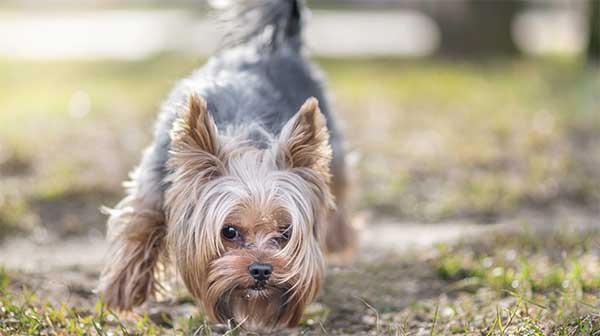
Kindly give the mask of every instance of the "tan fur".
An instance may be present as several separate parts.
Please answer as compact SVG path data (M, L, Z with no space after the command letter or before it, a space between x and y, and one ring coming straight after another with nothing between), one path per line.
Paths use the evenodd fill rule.
M111 214L109 229L112 243L110 258L103 274L100 289L108 305L126 309L142 303L159 289L156 277L158 266L169 255L173 258L177 271L191 294L203 303L207 315L212 321L237 324L247 330L269 332L298 324L306 305L315 300L320 288L324 270L322 247L332 246L328 241L333 238L333 231L326 229L332 214L344 215L347 209L336 210L330 187L331 182L341 200L345 191L345 177L331 179L330 169L332 152L325 118L320 111L317 100L311 97L283 128L280 136L271 138L271 147L259 149L251 145L249 134L261 128L255 125L218 130L204 100L191 94L188 104L172 127L170 157L167 163L168 175L165 181L168 185L163 199L152 198L156 190L143 190L143 178L136 177L127 197ZM257 288L247 268L254 262L268 263L273 266L272 274L263 290ZM231 241L222 237L221 230L226 225L236 227L241 236L239 240ZM291 226L290 240L283 239L281 232ZM337 229L344 228L344 221Z
M216 321L232 318L251 329L269 330L297 323L304 306L315 299L319 289L324 266L319 241L327 210L332 201L328 186L330 151L325 121L314 99L309 100L289 123L270 149L260 150L246 145L243 128L227 134L219 134L203 103L193 102L198 98L192 96L189 109L178 121L172 136L172 153L168 164L173 173L169 177L172 186L167 190L165 202L169 229L169 242L179 273L192 294L203 302L209 317ZM244 302L241 291L248 281L252 281L247 268L254 261L268 262L276 266L266 296L269 300L260 299ZM281 217L284 208L293 230L290 240L283 246L267 243L278 236L280 224L264 220ZM220 231L224 224L232 222L244 231L245 241L244 246L232 246L221 238ZM224 309L223 297L229 297Z
M132 180L128 185L128 191L129 195L118 204L115 209L106 209L110 216L108 223L108 237L110 244L105 267L101 275L98 290L105 303L120 310L129 310L134 306L144 303L150 297L154 296L162 288L158 279L160 275L158 271L160 263L166 260L165 244L166 228L163 212L159 208L159 201L151 190L144 190L140 183L143 178L138 169L132 176Z
M303 105L295 116L283 129L281 133L278 151L278 160L284 167L299 168L309 168L317 172L329 183L330 177L329 165L331 160L332 152L329 143L329 134L327 130L326 121L319 108L317 98L309 98Z

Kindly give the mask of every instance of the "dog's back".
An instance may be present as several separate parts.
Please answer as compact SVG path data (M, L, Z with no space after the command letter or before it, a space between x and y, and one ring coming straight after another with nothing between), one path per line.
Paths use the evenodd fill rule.
M278 135L284 123L292 117L308 97L317 97L322 113L326 116L329 130L334 141L337 136L336 127L330 113L327 98L322 87L319 71L303 56L302 39L302 15L305 10L302 0L267 0L265 1L245 1L231 9L227 24L227 31L225 47L205 65L177 85L163 105L157 131L157 137L161 140L164 149L168 148L168 132L182 105L186 105L191 92L195 93L203 97L207 102L209 111L220 130L236 132L235 129L245 125L255 125L268 134L252 134L257 146L267 145L268 137Z

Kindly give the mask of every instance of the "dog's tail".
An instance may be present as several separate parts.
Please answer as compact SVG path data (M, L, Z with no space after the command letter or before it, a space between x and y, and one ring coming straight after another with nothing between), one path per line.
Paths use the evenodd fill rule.
M302 31L303 17L306 11L304 0L239 0L234 2L224 14L224 21L227 26L227 33L225 38L224 47L228 48L240 45L254 43L260 50L273 51L283 46L288 45L297 50L301 48L302 42L301 35Z

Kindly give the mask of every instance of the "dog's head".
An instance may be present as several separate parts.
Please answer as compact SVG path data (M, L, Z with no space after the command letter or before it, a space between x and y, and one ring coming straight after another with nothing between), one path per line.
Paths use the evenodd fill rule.
M241 130L234 134L224 134L217 129L204 100L192 94L185 110L175 122L171 135L171 150L168 165L170 172L165 202L169 229L169 244L179 272L191 294L203 302L207 314L213 321L232 322L252 331L270 331L297 324L306 305L315 299L319 289L324 266L320 245L322 222L333 201L329 188L331 151L325 119L319 109L317 100L310 97L265 150L252 146Z

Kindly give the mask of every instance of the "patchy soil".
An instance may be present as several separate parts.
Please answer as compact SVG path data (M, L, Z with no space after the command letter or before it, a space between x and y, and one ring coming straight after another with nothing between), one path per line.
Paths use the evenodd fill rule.
M536 221L526 218L490 225L463 225L451 223L433 225L386 222L367 226L362 230L361 246L353 263L345 267L329 267L320 299L308 309L301 327L279 334L300 335L431 335L463 335L500 334L500 327L509 334L530 331L533 336L560 330L582 330L598 326L600 283L600 234L596 220L580 213L577 221L572 213L568 215L574 222L566 222L566 213L557 212L551 216L538 214ZM100 237L88 235L43 242L23 238L6 242L0 246L0 263L7 266L9 279L8 292L19 300L34 294L36 302L49 302L52 307L73 307L69 314L98 318L97 296L93 293L106 245ZM227 332L227 327L210 325L203 321L201 309L186 295L181 285L177 285L177 294L165 301L150 303L136 310L139 315L121 315L100 323L108 330L122 325L136 331L144 322L156 329L141 334L213 335ZM569 223L569 229L559 223Z
M101 211L99 207L113 203L120 195L111 191L95 190L91 191L79 190L69 192L56 197L34 199L31 203L31 210L39 215L43 228L52 234L63 239L87 233L91 231L98 233L105 231L105 225L106 217Z

